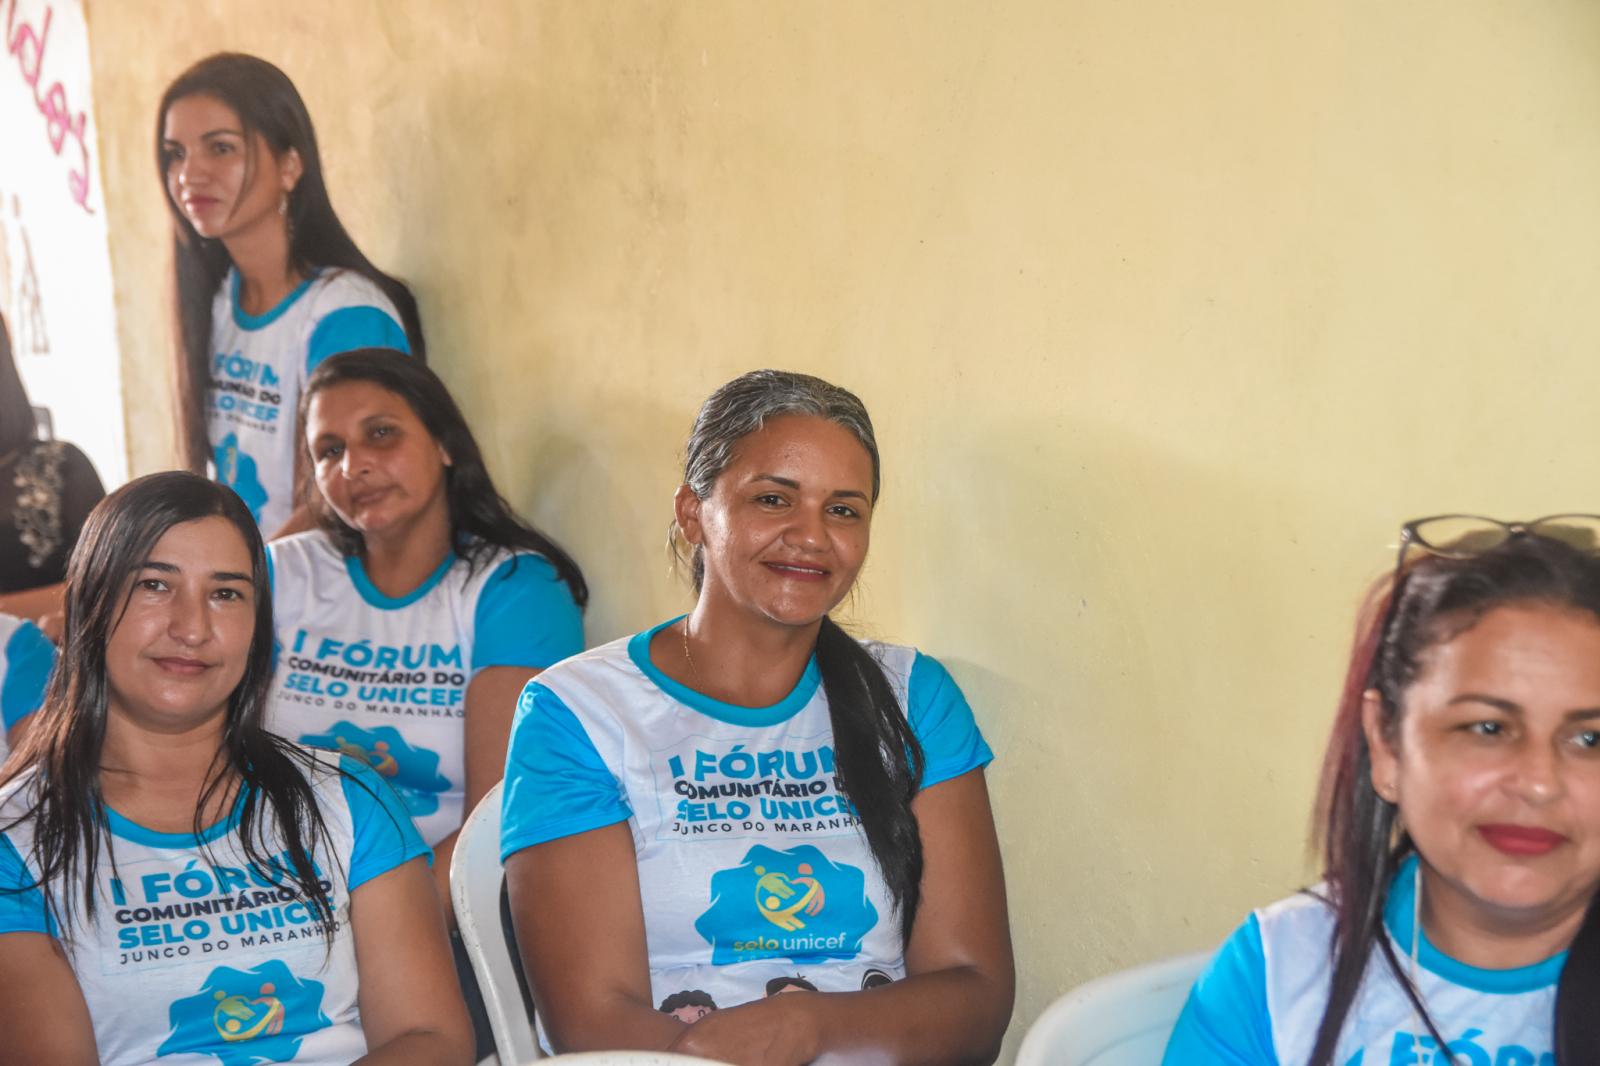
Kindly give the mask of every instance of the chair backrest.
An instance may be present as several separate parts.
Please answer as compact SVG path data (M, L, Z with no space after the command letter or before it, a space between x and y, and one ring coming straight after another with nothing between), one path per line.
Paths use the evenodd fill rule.
M451 895L459 930L481 990L501 1066L516 1066L542 1057L533 1028L533 1016L522 991L508 927L503 923L501 906L503 874L500 859L501 785L491 789L463 823L454 853L450 873Z
M1080 986L1057 999L1030 1028L1017 1055L1016 1066L1159 1066L1168 1038L1188 996L1191 987L1214 953L1209 951L1166 959L1109 975Z

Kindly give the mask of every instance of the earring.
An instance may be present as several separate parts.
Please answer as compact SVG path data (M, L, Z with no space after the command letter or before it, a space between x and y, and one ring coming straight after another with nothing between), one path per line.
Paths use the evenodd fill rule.
M287 216L289 204L288 195L286 191L281 194L277 212L281 216Z

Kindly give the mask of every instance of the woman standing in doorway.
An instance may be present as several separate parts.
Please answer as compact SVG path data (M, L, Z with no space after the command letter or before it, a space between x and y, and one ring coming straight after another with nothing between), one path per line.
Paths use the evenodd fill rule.
M423 338L415 301L405 285L375 268L349 237L330 204L315 133L306 106L289 78L274 65L253 56L225 52L202 60L179 76L165 92L158 113L157 160L173 214L180 420L185 465L198 472L211 465L216 479L236 489L269 537L310 527L309 516L294 494L295 448L293 419L303 381L328 356L360 347L385 347L423 356Z

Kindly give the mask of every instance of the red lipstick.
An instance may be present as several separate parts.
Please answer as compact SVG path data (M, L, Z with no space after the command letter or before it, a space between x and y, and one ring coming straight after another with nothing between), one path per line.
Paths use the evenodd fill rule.
M1476 830L1491 846L1507 855L1524 857L1544 855L1569 840L1566 836L1551 830L1535 827L1504 824L1479 825Z

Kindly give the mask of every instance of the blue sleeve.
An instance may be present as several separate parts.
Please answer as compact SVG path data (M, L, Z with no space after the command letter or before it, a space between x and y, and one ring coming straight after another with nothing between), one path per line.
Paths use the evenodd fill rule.
M615 774L605 764L578 719L556 694L534 680L524 688L513 724L502 796L501 860L527 847L627 820L632 815Z
M50 674L56 660L56 648L33 622L23 622L12 634L5 647L4 681L0 683L0 715L7 730L42 706Z
M364 883L418 856L427 856L431 865L432 853L417 831L403 803L388 784L368 766L348 757L341 757L342 785L352 819L354 839L348 874L348 888L352 891Z
M55 935L54 923L50 919L42 893L34 883L35 878L8 837L0 834L0 934L15 932L34 932Z
M994 757L977 726L972 711L958 685L938 661L918 652L908 682L909 723L923 748L925 760L921 787L926 788L990 763Z
M1167 1044L1162 1066L1186 1066L1193 1063L1215 1063L1224 1066L1278 1066L1267 1003L1264 952L1258 918L1254 914L1228 939L1195 984Z
M544 669L583 650L583 618L568 586L548 560L536 555L520 555L504 561L487 580L476 604L471 669L475 671L492 666L513 666Z
M308 374L313 371L328 357L344 352L365 348L387 348L410 354L410 346L404 329L386 310L372 306L353 306L336 309L322 318L313 331L308 344L306 369Z

